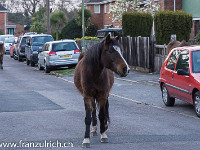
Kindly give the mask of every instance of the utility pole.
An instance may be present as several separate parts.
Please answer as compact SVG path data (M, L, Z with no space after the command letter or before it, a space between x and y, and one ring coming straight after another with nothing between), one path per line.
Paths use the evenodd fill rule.
M86 51L85 50L85 29L84 16L84 0L82 0L82 39L83 37L82 42L82 52Z
M46 6L47 20L47 34L50 34L51 33L50 28L50 4L49 0L46 0Z
M176 10L176 0L174 0L174 13Z

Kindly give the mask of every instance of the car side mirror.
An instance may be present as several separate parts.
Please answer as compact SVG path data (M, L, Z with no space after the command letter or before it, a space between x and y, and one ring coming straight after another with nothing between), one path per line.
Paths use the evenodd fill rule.
M38 53L41 53L42 51L43 50L38 50Z
M186 72L186 71L182 69L178 69L177 72L178 75L182 75L189 76L189 72Z

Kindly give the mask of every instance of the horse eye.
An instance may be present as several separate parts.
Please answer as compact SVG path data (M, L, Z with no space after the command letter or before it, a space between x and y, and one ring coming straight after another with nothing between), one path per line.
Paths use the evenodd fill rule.
M113 53L114 50L112 48L108 50L110 51L108 52Z

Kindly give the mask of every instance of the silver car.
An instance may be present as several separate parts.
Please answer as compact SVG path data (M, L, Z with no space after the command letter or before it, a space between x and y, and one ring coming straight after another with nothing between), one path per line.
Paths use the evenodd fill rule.
M8 37L10 38L5 38L4 43L3 41L4 45L5 53L10 53L10 47L11 47L13 42L15 39L15 37Z
M74 67L78 62L78 58L81 52L81 51L78 47L78 46L74 40L62 40L60 41L54 41L45 43L45 44L42 49L43 50L38 51L38 66L39 70L40 70L44 69L46 73L48 73L53 69L66 66L70 68L70 67Z

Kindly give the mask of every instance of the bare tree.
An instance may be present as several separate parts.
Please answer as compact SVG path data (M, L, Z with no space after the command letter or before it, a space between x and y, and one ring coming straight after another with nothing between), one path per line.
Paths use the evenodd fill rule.
M22 0L22 6L25 12L29 12L27 13L31 16L33 16L33 15L36 11L38 7L41 3L43 1L37 0Z

